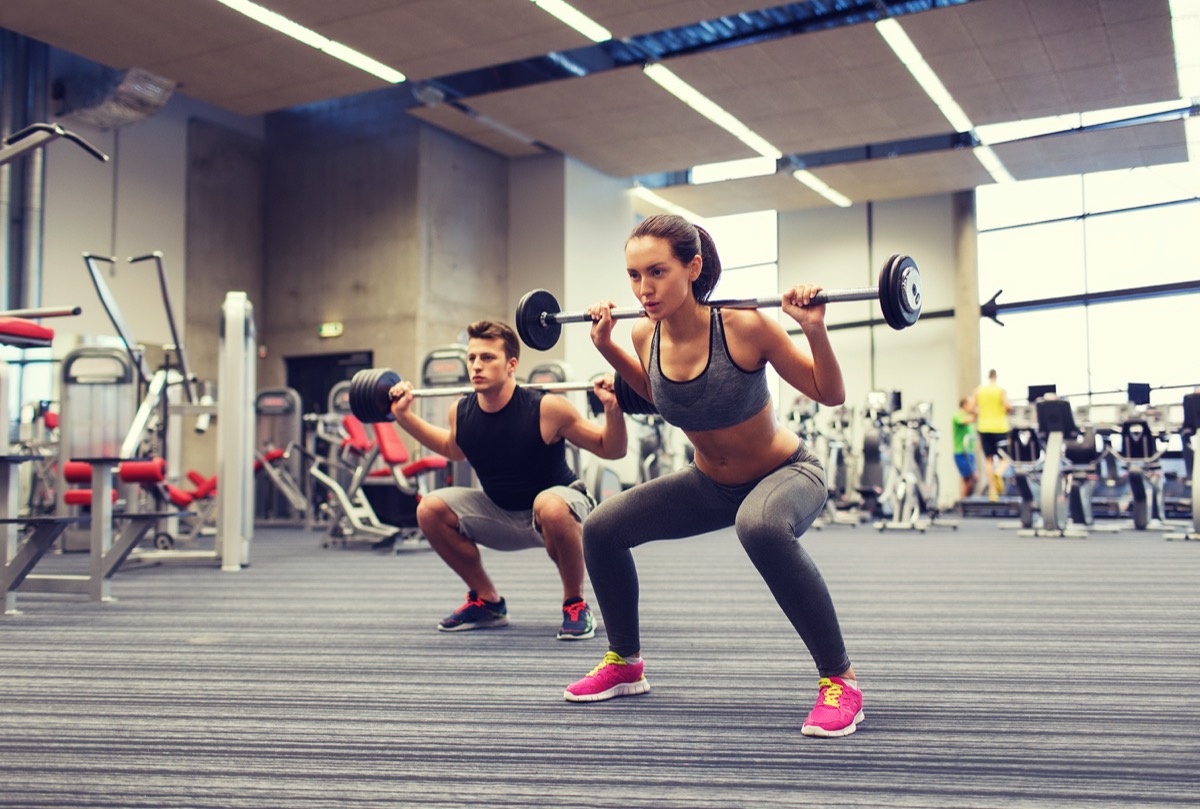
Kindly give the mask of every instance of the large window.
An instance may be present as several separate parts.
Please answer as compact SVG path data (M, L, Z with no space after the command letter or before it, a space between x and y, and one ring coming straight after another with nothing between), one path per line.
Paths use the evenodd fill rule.
M1055 384L1060 392L1096 402L1110 401L1131 382L1150 383L1153 403L1178 403L1186 386L1200 385L1200 360L1197 356L1194 324L1200 316L1200 291L1163 295L1162 285L1200 285L1200 263L1195 248L1196 223L1200 221L1200 168L1191 163L983 187L976 192L979 235L980 294L984 302L1001 288L1000 304L1077 296L1082 300L1074 304L998 315L1004 326L981 319L981 359L984 369L996 368L1012 399L1023 400L1029 385ZM1084 301L1087 294L1127 290L1117 301Z

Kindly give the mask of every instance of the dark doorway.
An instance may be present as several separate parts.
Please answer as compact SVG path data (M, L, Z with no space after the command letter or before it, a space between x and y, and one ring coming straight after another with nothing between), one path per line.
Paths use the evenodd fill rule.
M303 413L326 413L329 391L339 382L350 379L358 371L372 367L373 351L356 352L290 357L286 358L287 386L296 390L300 394Z

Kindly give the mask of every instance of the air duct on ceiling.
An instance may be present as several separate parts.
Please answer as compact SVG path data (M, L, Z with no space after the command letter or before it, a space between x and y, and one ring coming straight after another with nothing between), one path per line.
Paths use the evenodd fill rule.
M150 118L165 106L178 83L140 68L121 70L104 68L97 72L68 76L55 81L55 98L61 103L57 116L105 130L115 129Z

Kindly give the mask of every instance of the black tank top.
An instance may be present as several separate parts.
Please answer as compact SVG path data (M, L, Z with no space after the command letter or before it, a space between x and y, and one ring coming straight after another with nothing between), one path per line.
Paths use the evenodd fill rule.
M489 413L480 408L476 392L466 395L458 403L456 421L456 441L470 463L484 492L501 508L511 511L530 510L538 493L554 486L573 484L577 479L565 461L565 442L561 440L549 445L544 443L541 432L540 409L544 391L526 389L518 385L508 403L499 412Z

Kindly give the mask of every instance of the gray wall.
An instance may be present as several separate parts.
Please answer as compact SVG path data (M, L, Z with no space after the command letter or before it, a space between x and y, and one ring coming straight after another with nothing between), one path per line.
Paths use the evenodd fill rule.
M188 128L186 203L186 283L184 288L187 354L193 372L202 380L218 379L221 309L227 291L244 290L255 307L256 326L261 334L265 330L263 268L264 163L262 138L199 119L192 119ZM188 467L203 470L216 468L216 430L201 437L190 431L184 433L183 453Z
M373 351L375 365L393 367L403 376L415 378L425 354L436 345L455 341L468 322L485 316L500 317L507 314L507 163L502 157L416 122L398 106L383 104L372 94L268 117L266 256L263 306L268 357L260 381L263 386L285 383L284 357L366 350ZM316 329L323 321L342 321L345 333L339 338L321 339Z

